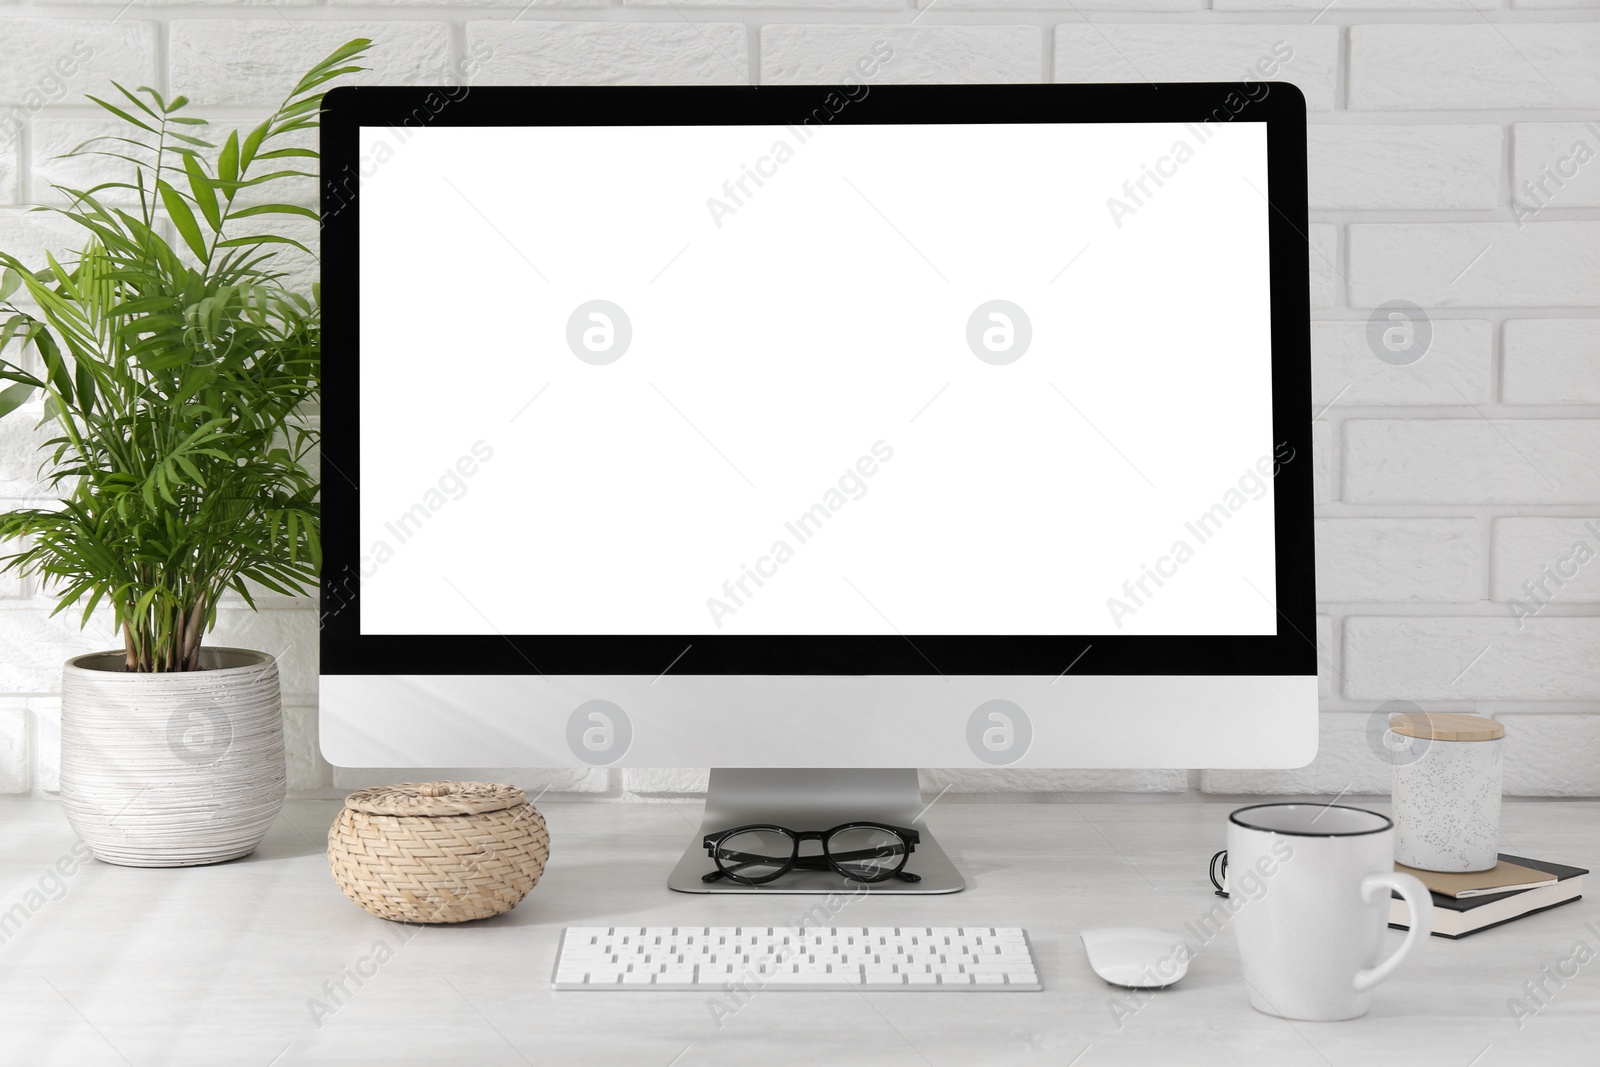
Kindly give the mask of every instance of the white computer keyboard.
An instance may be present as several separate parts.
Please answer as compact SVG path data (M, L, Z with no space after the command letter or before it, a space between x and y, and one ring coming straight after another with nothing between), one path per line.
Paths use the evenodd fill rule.
M568 927L564 932L552 982L556 990L725 990L730 982L748 989L819 991L844 989L934 991L1037 991L1041 989L1025 932L1022 928L832 927Z

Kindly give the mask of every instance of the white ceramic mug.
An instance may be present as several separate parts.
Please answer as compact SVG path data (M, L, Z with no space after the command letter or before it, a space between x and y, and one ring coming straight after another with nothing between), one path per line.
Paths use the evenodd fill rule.
M1340 1020L1362 1016L1370 1007L1372 992L1431 933L1432 903L1428 890L1417 878L1394 871L1394 824L1382 815L1346 806L1290 803L1255 805L1232 812L1227 833L1229 892L1246 896L1232 921L1251 1005L1264 1013L1296 1020ZM1381 963L1377 960L1388 921L1391 891L1401 894L1411 910L1411 927L1400 948Z

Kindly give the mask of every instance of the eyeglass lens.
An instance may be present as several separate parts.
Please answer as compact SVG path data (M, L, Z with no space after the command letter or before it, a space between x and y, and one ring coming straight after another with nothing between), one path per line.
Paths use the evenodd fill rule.
M898 834L882 827L862 826L837 831L826 843L829 857L837 869L853 880L863 882L878 881L891 876L903 863L907 853L906 844Z
M718 844L715 858L719 866L727 875L741 880L758 881L775 877L788 867L795 853L795 840L788 835L771 829L750 829L727 836Z

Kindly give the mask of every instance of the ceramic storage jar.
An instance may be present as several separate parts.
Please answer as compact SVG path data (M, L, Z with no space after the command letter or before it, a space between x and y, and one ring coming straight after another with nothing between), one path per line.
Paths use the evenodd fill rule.
M1398 736L1394 752L1392 797L1397 861L1409 867L1446 872L1467 872L1491 869L1497 861L1501 796L1503 723L1490 719L1464 714L1409 713L1390 716L1390 730Z

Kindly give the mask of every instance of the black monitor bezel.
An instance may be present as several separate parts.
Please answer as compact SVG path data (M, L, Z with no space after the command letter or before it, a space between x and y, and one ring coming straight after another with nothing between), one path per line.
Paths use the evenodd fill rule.
M325 477L320 672L325 675L657 675L664 671L695 675L1053 675L1070 668L1073 675L1311 675L1316 673L1310 339L1304 96L1288 82L1011 85L883 85L862 94L862 86L544 87L340 87L326 95L322 120L322 291L324 311L323 454ZM1293 449L1276 478L1276 634L1271 636L966 636L930 635L817 636L361 635L357 483L336 472L360 472L359 393L359 129L363 126L458 126L537 125L719 125L799 122L813 115L838 123L1266 122L1270 196L1269 213L1274 448ZM831 92L850 102L835 114L826 103Z

